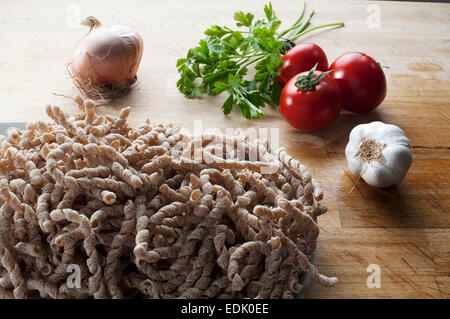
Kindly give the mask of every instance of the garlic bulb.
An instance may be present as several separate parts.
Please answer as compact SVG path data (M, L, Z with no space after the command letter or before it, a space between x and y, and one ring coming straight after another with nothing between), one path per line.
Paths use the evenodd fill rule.
M412 158L409 139L405 135L402 129L394 125L377 121L366 124L362 124L357 126L351 131L345 151L349 169L356 175L360 176L371 186L384 188L401 182L404 178L412 162Z

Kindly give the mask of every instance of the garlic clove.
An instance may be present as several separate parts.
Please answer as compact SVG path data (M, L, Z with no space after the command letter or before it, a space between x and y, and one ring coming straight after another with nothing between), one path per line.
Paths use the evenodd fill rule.
M353 155L357 153L357 148L352 145L351 146L347 146L346 149L345 153L347 158L349 168L352 173L358 176L360 176L364 170L366 163L362 162L361 160L354 156Z
M382 188L388 187L392 185L391 180L391 170L379 163L372 163L367 165L372 167L366 169L362 172L361 177L366 183L372 186Z
M401 182L404 178L411 165L412 161L411 154L405 146L397 144L398 145L393 145L388 148L383 152L384 160L383 164L387 167L392 167L396 169L391 169L392 179L394 184Z
M398 135L392 136L384 140L384 143L388 146L386 147L401 145L408 148L410 147L410 144L409 139L404 136L405 135Z

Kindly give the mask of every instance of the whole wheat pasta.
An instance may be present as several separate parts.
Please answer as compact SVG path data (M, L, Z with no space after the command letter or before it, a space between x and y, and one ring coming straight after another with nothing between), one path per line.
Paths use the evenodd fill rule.
M122 224L119 233L115 236L110 249L106 257L106 265L104 271L108 289L110 294L112 298L122 298L123 294L119 286L119 281L120 277L118 271L121 254L122 254L127 238L135 227L135 216L134 212L135 208L135 204L130 200L124 205L124 211L125 219Z
M323 190L304 165L287 154L284 149L275 150L266 139L254 140L240 132L236 135L210 134L191 136L173 125L153 124L148 119L135 129L126 123L132 108L124 108L117 117L96 115L94 101L75 97L80 112L72 116L56 106L47 106L46 111L53 122L39 121L27 124L25 130L9 129L4 137L0 135L0 298L192 298L293 298L301 291L300 278L305 272L315 281L328 287L338 279L322 275L310 262L319 231L315 218L328 209L322 204ZM69 266L79 270L79 288L69 288Z

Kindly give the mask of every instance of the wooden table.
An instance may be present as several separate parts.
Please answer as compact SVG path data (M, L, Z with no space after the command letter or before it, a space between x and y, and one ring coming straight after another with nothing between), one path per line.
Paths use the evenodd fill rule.
M339 282L331 289L312 284L306 296L314 298L450 298L450 48L450 5L398 2L344 1L308 1L316 11L312 24L345 20L346 28L316 33L309 37L327 52L330 62L345 51L362 51L374 57L384 66L388 81L388 94L382 105L375 111L367 115L342 114L332 126L317 133L307 134L296 131L283 120L279 112L267 109L268 116L262 120L247 121L236 112L226 118L219 110L223 97L188 100L178 93L175 84L177 77L175 62L202 37L203 30L212 24L231 25L233 12L237 10L252 11L261 16L265 1L247 1L231 0L214 3L208 0L192 1L110 1L106 4L69 1L40 1L38 5L24 0L3 0L0 9L0 119L4 121L26 121L45 118L44 106L49 103L57 104L69 111L77 110L71 100L54 94L75 95L75 91L65 66L71 47L87 31L81 27L73 28L78 12L81 16L94 15L106 24L119 23L136 26L143 34L145 47L137 88L127 96L99 109L100 114L118 114L120 107L132 106L131 120L135 125L148 116L154 121L170 122L192 129L194 120L203 119L203 127L232 128L267 127L280 129L280 141L292 155L308 165L325 190L325 203L330 211L318 219L321 230L317 250L316 263L321 272L339 277ZM344 149L350 131L355 125L375 120L396 124L403 128L412 142L413 164L404 182L396 187L386 190L372 188L360 181L350 193L356 178L347 170ZM301 1L274 0L273 4L278 16L287 23L295 21ZM368 264L378 264L381 269L381 288L367 288ZM366 23L372 3L380 7L381 28L369 28Z

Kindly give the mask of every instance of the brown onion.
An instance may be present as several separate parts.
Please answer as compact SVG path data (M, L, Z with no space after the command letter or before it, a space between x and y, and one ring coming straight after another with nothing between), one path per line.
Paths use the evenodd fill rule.
M91 98L104 99L127 93L137 79L136 75L143 53L143 40L139 33L132 27L120 25L104 26L94 17L89 17L84 20L82 24L90 27L89 31L75 46L72 51L69 66L69 70L76 84L80 91Z

